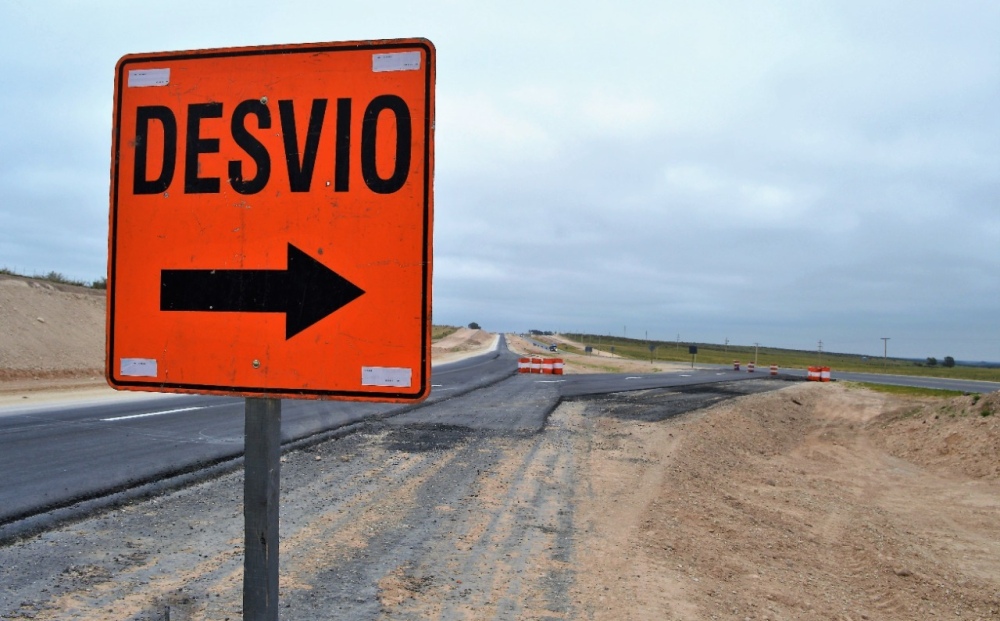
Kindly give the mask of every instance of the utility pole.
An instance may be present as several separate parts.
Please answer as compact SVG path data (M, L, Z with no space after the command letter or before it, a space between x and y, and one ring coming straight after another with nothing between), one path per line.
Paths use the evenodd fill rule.
M818 340L818 363L821 363L821 356L822 352L823 344L822 340Z
M725 338L725 352L728 352L728 348L729 340L728 338Z
M757 366L758 354L759 343L754 342L755 350L754 365L755 367Z
M883 368L884 372L887 368L887 342L892 337L880 337L884 344Z

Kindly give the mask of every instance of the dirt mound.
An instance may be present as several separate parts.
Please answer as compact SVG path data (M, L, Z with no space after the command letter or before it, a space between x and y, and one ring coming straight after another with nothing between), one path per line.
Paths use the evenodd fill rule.
M1000 392L983 395L970 395L951 399L907 404L872 421L873 439L890 454L929 468L971 477L995 480L1000 479Z
M0 280L0 332L3 336L0 346L0 381L40 378L44 379L82 377L103 374L105 350L105 317L106 299L103 291L18 277L2 276Z
M495 335L482 330L475 330L467 328L461 328L433 344L432 349L433 352L448 353L475 350L481 349L494 341Z
M560 409L553 422L586 427L590 435L581 432L587 502L577 510L582 572L576 594L591 619L771 619L902 620L937 618L990 619L1000 618L1000 487L996 479L997 414L982 416L1000 395L946 402L912 401L860 389L804 383L781 391L740 398L660 424L612 419L588 408L581 417Z

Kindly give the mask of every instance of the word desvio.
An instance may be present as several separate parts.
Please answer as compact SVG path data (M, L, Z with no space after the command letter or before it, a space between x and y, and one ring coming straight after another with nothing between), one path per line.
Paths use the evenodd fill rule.
M381 95L374 98L365 109L362 120L360 146L360 166L365 184L371 191L381 194L395 193L406 183L410 166L412 131L410 111L404 100L396 95ZM174 112L166 106L151 105L137 107L133 192L137 195L164 193L171 186L177 162L178 124ZM235 106L230 120L230 134L234 143L252 159L256 167L256 175L245 178L243 162L239 160L228 161L228 183L237 193L249 195L262 191L269 181L272 171L271 153L247 128L249 117L256 117L257 130L269 130L273 124L271 112L265 98L244 100ZM278 100L277 105L289 184L292 192L309 192L328 103L328 99L312 99L305 142L301 147L296 133L295 106L293 100ZM220 138L203 136L201 124L204 119L223 118L224 111L222 102L188 104L185 130L184 189L185 194L220 193L221 178L200 175L199 158L202 154L220 153ZM336 99L335 137L334 192L349 192L352 99ZM394 169L388 177L380 176L377 166L376 140L380 115L386 111L394 114L396 131ZM162 167L157 178L149 179L149 135L152 122L159 123L163 136Z

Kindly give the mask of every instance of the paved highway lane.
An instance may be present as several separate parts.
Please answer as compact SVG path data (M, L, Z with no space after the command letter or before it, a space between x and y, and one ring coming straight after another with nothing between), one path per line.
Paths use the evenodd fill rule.
M958 391L972 393L988 393L1000 390L1000 382L914 376L893 375L887 374L865 373L839 372L834 369L830 372L832 379L837 380L875 383L889 385L917 387ZM792 369L785 370L781 372L796 377L805 377L807 373L805 370Z
M109 502L109 495L124 490L136 495L145 486L179 485L180 480L159 483L171 477L204 476L204 468L236 467L243 450L244 399L190 395L134 395L110 402L0 410L0 468L4 474L0 488L0 525L94 499L96 503ZM392 415L402 422L446 424L455 411L451 400L487 386L487 390L472 400L483 417L502 417L511 402L545 394L546 409L550 399L575 398L588 395L756 379L770 379L766 372L748 373L722 367L653 374L524 375L516 378L520 396L493 403L491 389L516 373L517 356L508 350L502 336L495 351L468 359L433 367L431 397L420 406L326 401L284 400L282 434L285 444L346 432L353 423ZM983 382L958 384L953 380L835 373L835 378L922 385L974 392L1000 390L1000 385ZM795 371L783 372L779 379L797 375Z
M117 402L0 409L0 472L4 473L0 489L0 525L8 522L237 459L243 454L244 400L240 398L181 395L144 396ZM333 430L359 421L413 408L409 405L307 400L284 400L282 406L282 436L284 444ZM516 372L516 359L501 336L496 351L436 367L432 371L432 392L425 405L443 401L498 381Z

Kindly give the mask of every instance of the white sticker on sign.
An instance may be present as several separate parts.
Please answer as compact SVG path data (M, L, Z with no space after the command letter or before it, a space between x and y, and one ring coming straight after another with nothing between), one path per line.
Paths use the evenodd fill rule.
M374 54L372 61L372 72L404 71L419 70L421 63L421 56L419 51L409 52Z
M169 84L170 76L170 68L162 69L144 69L130 70L128 74L128 87L144 87L165 86Z
M157 377L157 363L156 359L133 358L122 358L120 361L120 375L124 376L141 377Z
M362 367L362 386L369 386L411 387L412 370L408 368L376 367Z

